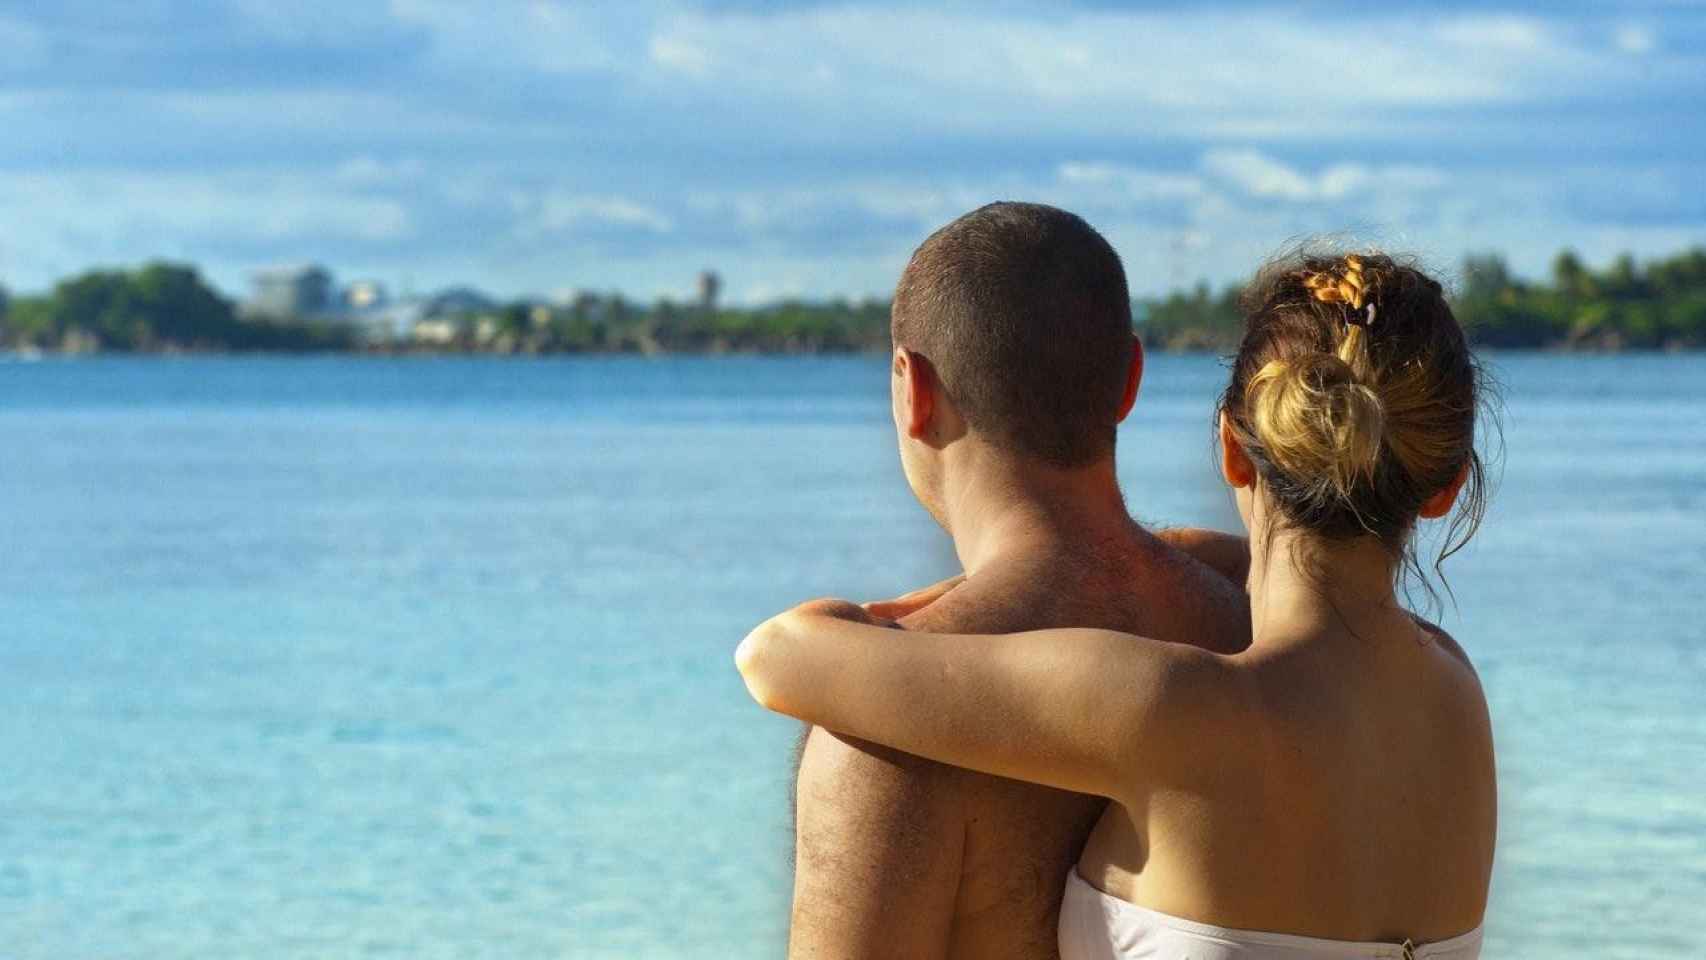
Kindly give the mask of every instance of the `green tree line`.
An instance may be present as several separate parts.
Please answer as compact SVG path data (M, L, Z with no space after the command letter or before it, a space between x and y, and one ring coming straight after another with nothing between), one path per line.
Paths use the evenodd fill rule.
M835 352L885 350L889 342L889 305L882 301L786 302L755 308L712 309L664 300L642 306L617 295L583 295L564 305L517 302L483 311L438 318L433 337L424 337L420 326L395 340L377 339L335 319L286 320L245 317L188 265L155 262L136 270L95 270L62 282L44 297L10 297L0 287L0 347L53 350L162 351L277 351L432 350L546 353L675 352ZM1706 347L1706 247L1642 264L1626 255L1595 271L1569 251L1556 257L1548 282L1530 282L1515 276L1496 254L1468 257L1453 301L1457 314L1477 344L1504 348L1695 349ZM1135 322L1146 344L1161 349L1227 351L1235 347L1242 328L1238 286L1214 292L1205 284L1187 292L1133 302Z
M1490 347L1562 349L1698 349L1706 347L1706 248L1697 248L1640 265L1630 255L1619 256L1606 270L1591 270L1573 252L1565 251L1554 259L1549 282L1531 283L1513 275L1504 259L1496 254L1471 255L1464 261L1461 286L1452 297L1454 311L1474 342ZM1194 290L1136 304L1137 323L1147 345L1172 349L1234 349L1243 328L1239 286L1228 287L1216 293L1204 284Z
M757 308L711 309L661 299L647 308L638 307L619 296L585 295L564 306L514 304L500 309L496 317L460 316L458 347L534 353L578 352L711 353L736 352L789 353L848 352L886 349L889 341L889 305L882 301L785 302Z
M57 284L49 295L38 297L9 297L0 289L0 343L12 348L27 347L76 351L154 352L177 350L248 350L293 351L345 349L353 344L348 330L336 324L239 319L233 303L205 284L194 267L157 261L134 271L96 269Z

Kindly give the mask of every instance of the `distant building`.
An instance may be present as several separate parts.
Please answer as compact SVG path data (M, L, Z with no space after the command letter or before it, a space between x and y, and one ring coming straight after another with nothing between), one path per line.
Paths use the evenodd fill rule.
M449 317L422 318L413 325L410 335L415 342L428 345L441 346L453 343L460 334L459 325Z
M424 315L429 318L453 315L479 313L494 310L500 305L495 300L477 290L467 287L457 287L444 290L428 298L424 306Z
M385 344L395 339L400 328L390 308L391 302L384 286L379 280L357 280L344 288L339 299L341 306L339 319L350 327L361 342L372 344Z
M362 280L351 283L344 291L343 300L346 307L353 311L366 311L378 309L387 305L389 301L384 284L375 280Z
M715 310L721 287L721 280L718 274L711 270L704 270L698 276L697 284L698 306L708 312Z
M359 335L369 342L382 343L412 342L427 345L445 345L455 342L465 330L473 330L479 317L496 311L500 306L496 301L475 289L464 287L446 289L430 296L406 296L395 300L383 298L367 309L355 309L353 292L360 284L354 284L344 298L352 304L342 318L355 326Z
M276 317L299 317L323 314L333 310L332 274L316 264L272 268L258 271L252 276L253 295L247 307L247 312Z
M405 298L374 309L362 315L371 338L380 342L387 342L414 339L416 326L424 319L424 301L418 298Z

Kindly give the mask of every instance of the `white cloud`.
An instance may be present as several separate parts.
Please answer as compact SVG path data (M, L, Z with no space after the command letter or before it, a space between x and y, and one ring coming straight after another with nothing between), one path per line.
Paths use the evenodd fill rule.
M391 161L364 154L350 158L336 167L332 175L336 181L352 186L363 187L383 187L404 185L418 181L426 174L425 166L419 158L407 157Z
M1216 149L1204 154L1202 165L1205 172L1249 196L1297 201L1320 201L1337 200L1364 193L1390 191L1411 195L1439 188L1447 182L1442 171L1425 167L1404 165L1375 167L1351 163L1329 165L1319 175L1310 176L1255 149Z
M1212 174L1229 182L1244 193L1258 197L1275 197L1294 200L1308 199L1317 195L1318 191L1316 184L1293 169L1260 152L1252 150L1217 150L1209 153L1204 159L1204 167Z
M1301 164L1253 147L1212 148L1175 166L1141 168L1105 162L1078 161L1058 166L1054 183L1036 183L1033 195L1084 214L1121 251L1134 292L1154 294L1205 279L1217 284L1245 277L1267 256L1302 239L1319 237L1346 248L1373 247L1420 255L1424 262L1450 270L1465 251L1499 249L1521 270L1541 270L1566 237L1601 236L1607 231L1581 221L1569 211L1567 199L1585 187L1597 190L1603 185L1581 168L1554 167L1542 172L1521 168L1463 169L1339 160L1317 165ZM1639 228L1619 235L1638 251L1664 251L1663 242L1683 243L1684 228ZM1157 203L1128 186L1164 184L1171 202Z
M552 74L618 70L643 52L644 23L650 16L645 3L598 5L585 5L549 0L498 0L474 4L461 0L389 0L389 11L398 23L427 30L433 38L435 55L446 61L490 71L522 68Z
M697 79L704 79L710 76L713 64L710 54L703 48L682 37L664 36L653 36L649 42L649 55L652 62L665 69L675 71Z
M1139 168L1114 163L1069 161L1059 165L1056 173L1065 184L1111 188L1130 198L1142 200L1177 198L1197 198L1204 194L1204 185L1201 178L1192 173Z
M281 256L310 255L332 240L388 246L412 237L416 224L409 208L395 199L368 195L311 175L252 172L209 174L173 174L120 171L36 171L0 171L0 209L6 210L10 234L31 240L5 250L8 272L43 284L98 263L125 263L158 256L222 255L222 247L275 248Z
M1455 45L1465 49L1523 56L1542 55L1557 51L1560 43L1546 23L1535 17L1502 14L1498 15L1476 15L1446 20L1438 27L1438 36Z
M348 156L374 152L387 141L426 145L494 143L505 137L531 137L563 127L560 119L502 120L471 109L459 109L408 90L379 91L335 86L181 89L155 83L99 89L59 84L0 90L0 130L6 131L9 147L65 141L100 147L111 153L137 152L140 145L158 142L161 131L168 131L182 161L202 167L215 162L201 158L208 153L223 156L245 148L285 163L307 150ZM65 162L76 162L81 151L63 156Z
M1598 191L1609 174L1585 182L1581 170L1447 172L1436 168L1341 161L1311 166L1246 147L1213 149L1171 164L1140 167L1096 159L1065 162L1042 174L976 178L888 177L639 196L587 189L585 183L523 184L505 179L500 167L412 180L417 162L360 155L317 175L248 171L212 175L50 172L0 173L0 208L18 212L13 232L33 242L4 251L12 277L48 280L102 262L133 262L160 254L199 260L240 290L249 268L275 259L324 258L342 275L357 269L396 281L426 278L428 285L467 280L514 292L563 286L621 287L638 296L678 292L693 270L706 265L720 269L743 300L785 294L884 294L910 251L930 230L971 208L1001 197L1052 202L1082 214L1113 240L1124 257L1134 292L1149 294L1207 277L1217 284L1243 276L1271 251L1299 237L1320 234L1421 254L1448 267L1467 249L1504 249L1521 269L1541 269L1561 242L1595 253L1619 243L1645 253L1689 241L1687 221L1643 228L1577 220L1564 200L1587 185ZM486 225L447 245L439 228L472 217Z
M222 1L241 18L207 17L204 33L149 36L167 8L103 31L104 67L40 69L66 29L12 10L0 15L0 127L11 134L0 168L0 204L12 234L32 241L6 250L6 270L30 284L98 262L162 254L243 259L368 257L350 267L534 289L575 284L675 291L705 263L726 270L732 291L882 292L928 229L993 198L1038 199L1081 212L1119 241L1139 290L1239 274L1271 247L1299 234L1343 230L1450 259L1468 247L1505 247L1519 264L1564 244L1685 242L1701 208L1686 201L1701 164L1683 158L1657 187L1616 181L1647 152L1691 159L1700 140L1673 108L1702 95L1701 17L1688 10L1453 15L1412 9L1327 20L1268 3L1184 14L1027 0L921 8L891 0L796 5L647 0L595 5L561 0L385 0ZM223 40L257 50L254 87L203 84L207 70L177 69L176 52L197 63ZM49 146L63 142L103 169L60 166ZM338 69L299 79L291 70L324 62L331 46ZM371 38L382 55L359 61L343 55ZM169 159L151 136L172 131Z
M1016 176L982 178L976 182L960 182L952 178L852 177L818 181L810 185L765 186L736 189L698 189L687 195L681 203L704 232L726 236L750 247L762 249L798 249L803 246L820 251L835 247L861 255L872 243L904 245L908 252L931 230L965 211L996 199L1035 197L1035 184Z
M1631 24L1618 26L1613 34L1614 45L1622 52L1635 55L1644 55L1652 52L1657 47L1657 40L1654 31L1648 27Z
M271 240L332 236L369 240L392 240L407 236L412 226L409 212L400 202L331 186L313 175L264 173L184 174L121 172L35 172L0 172L0 207L26 214L33 228L133 236L164 233L212 238Z
M1327 25L1277 10L1258 8L1231 13L1051 12L1048 16L965 7L934 11L866 4L766 13L698 13L659 18L652 29L650 62L698 77L717 64L720 90L773 104L821 104L833 96L840 112L874 120L928 117L951 126L1063 126L1117 132L1163 129L1211 129L1231 123L1253 124L1283 113L1295 135L1329 139L1352 138L1391 108L1506 103L1545 99L1603 82L1623 67L1533 17L1439 16L1352 18Z
M335 134L341 139L360 139L367 133L429 137L478 137L513 131L487 118L456 112L434 104L411 99L400 93L380 93L354 89L254 90L127 91L114 94L111 99L128 110L150 114L167 123L194 124L228 138L281 134L307 138Z
M652 207L623 197L574 194L559 190L549 190L536 195L518 191L512 192L512 207L522 216L516 228L519 235L530 238L571 231L588 227L610 227L635 229L654 234L667 234L674 230L674 220Z
M1538 16L1401 14L1322 21L1270 6L1218 12L1109 11L1005 4L993 9L969 5L934 10L886 2L752 9L697 10L667 0L639 0L619 5L576 5L556 0L515 0L479 5L452 0L389 0L395 22L427 31L439 61L483 70L605 75L629 95L687 110L704 101L807 130L842 124L857 129L920 125L937 131L1033 130L1130 134L1226 132L1334 140L1356 138L1399 122L1398 110L1542 101L1638 77L1624 58Z
M1253 148L1210 150L1172 165L1138 166L1098 159L1061 162L1045 177L1009 174L968 179L939 177L821 181L810 187L765 187L734 191L696 191L680 200L681 241L690 246L706 233L735 236L702 255L709 262L749 264L788 260L794 278L834 273L836 263L882 264L884 269L865 277L867 293L885 291L911 248L931 230L967 210L996 199L1025 199L1052 203L1080 213L1115 241L1125 256L1134 290L1152 292L1208 276L1220 282L1243 274L1273 250L1298 237L1319 234L1405 249L1439 236L1471 246L1484 211L1501 208L1518 217L1540 216L1552 201L1531 178L1487 175L1457 183L1441 168L1337 161L1313 168L1292 164ZM777 276L739 280L750 295L793 288ZM820 257L819 268L807 270L801 262ZM730 269L731 277L751 277L746 270ZM842 285L859 275L850 273L835 280Z

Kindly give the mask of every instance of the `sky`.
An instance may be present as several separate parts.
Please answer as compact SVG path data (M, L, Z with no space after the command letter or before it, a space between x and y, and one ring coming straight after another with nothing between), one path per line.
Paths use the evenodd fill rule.
M887 296L912 249L937 226L992 199L1031 199L1072 209L1104 232L1123 255L1134 295L1239 279L1280 246L1313 236L1416 254L1449 277L1466 252L1501 251L1519 273L1540 277L1563 246L1598 264L1623 251L1653 258L1706 242L1706 3L1247 3L1216 5L1092 2L840 3L512 0L0 0L0 285L34 292L80 270L166 258L196 263L227 294L243 296L257 267L320 261L341 280L380 279L396 294L470 283L505 297L616 289L642 300L690 295L700 269L717 269L730 300Z

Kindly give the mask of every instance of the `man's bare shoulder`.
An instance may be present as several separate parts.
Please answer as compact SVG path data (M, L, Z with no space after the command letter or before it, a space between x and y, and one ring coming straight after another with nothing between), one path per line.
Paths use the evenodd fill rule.
M906 630L949 633L1004 633L1034 628L1038 608L1047 604L1042 585L1026 572L1008 568L990 572L968 579L926 607L900 620L900 626Z
M801 812L817 803L859 808L865 818L880 818L885 805L893 810L894 821L885 825L904 832L903 818L931 820L959 810L967 794L988 788L997 778L954 767L816 727L809 732L801 750L796 799ZM962 583L929 606L899 621L904 630L977 633L995 633L1027 628L1022 617L1015 615L1013 597L1006 576Z
M884 792L898 799L919 799L936 804L951 802L950 792L962 785L965 778L976 774L859 739L814 727L807 735L801 752L799 800L805 804L809 777L812 786L840 796ZM981 596L988 591L967 581L925 608L899 621L903 629L948 632L998 632L1004 629Z

